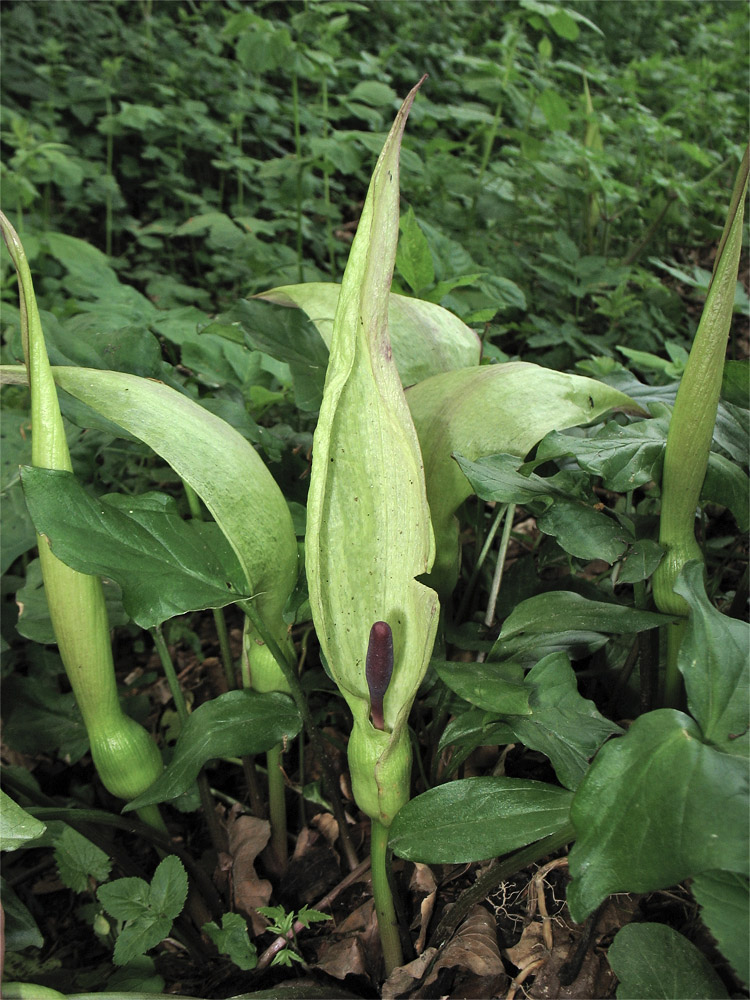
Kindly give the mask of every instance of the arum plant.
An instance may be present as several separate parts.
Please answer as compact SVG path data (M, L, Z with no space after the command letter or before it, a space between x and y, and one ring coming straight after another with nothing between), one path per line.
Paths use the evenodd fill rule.
M668 431L663 470L659 541L667 550L653 577L653 594L658 608L663 612L680 616L682 621L668 627L668 655L663 700L666 707L679 707L682 683L677 664L679 647L685 628L688 604L674 589L681 571L690 560L704 561L695 533L695 515L707 468L710 448L716 420L727 343L731 322L741 248L744 202L748 184L749 150L747 146L737 177L704 308L677 395Z
M100 578L78 572L59 560L53 552L48 537L37 534L37 541L48 606L62 661L81 712L89 739L92 757L103 784L111 794L129 801L150 786L162 771L161 757L155 744L146 730L122 711L117 692L106 607ZM17 234L7 218L0 212L0 226L18 276L24 352L31 395L32 445L32 464L37 467L73 471L27 259ZM157 806L149 806L140 811L141 818L152 825L164 828Z
M307 517L306 566L312 616L329 671L351 709L354 724L347 749L353 793L358 806L370 817L373 891L387 973L403 961L386 864L387 830L410 793L411 750L406 726L410 708L427 668L436 633L439 603L436 593L415 579L431 569L434 545L419 445L391 350L388 333L388 298L397 245L399 208L399 150L408 114L419 85L404 100L376 166L342 283L334 321L324 395L315 435Z

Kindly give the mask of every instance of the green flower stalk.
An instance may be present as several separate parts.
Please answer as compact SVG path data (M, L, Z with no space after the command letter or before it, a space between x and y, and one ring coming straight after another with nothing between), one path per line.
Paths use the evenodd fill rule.
M115 796L129 800L147 789L162 771L161 755L146 730L123 712L118 698L103 589L99 578L74 571L54 556L46 537L38 535L37 540L49 610L61 657L86 726L93 760L104 786ZM6 217L0 212L0 226L18 275L23 343L31 392L32 464L37 467L73 471L27 259L17 234ZM158 811L153 806L141 817L154 825L162 826Z
M406 119L416 93L416 86L404 102L378 160L345 272L335 316L325 390L313 446L313 460L307 513L306 566L313 621L331 674L351 709L354 724L347 752L356 804L373 820L373 872L384 873L387 828L409 796L411 756L406 720L429 662L438 623L438 595L415 579L430 570L434 556L434 543L418 441L393 359L388 334L388 299L398 236L399 152ZM401 963L401 951L387 878L377 877L374 890L387 970Z
M691 560L703 561L703 555L695 536L695 517L701 490L705 476L716 419L728 338L731 322L742 241L742 226L745 196L748 184L749 146L745 151L737 177L704 308L677 395L667 437L662 480L662 500L659 541L667 550L653 577L653 592L656 605L661 612L686 617L689 609L684 599L674 592L674 585L685 564ZM676 656L683 626L679 623L670 627L668 661L664 700L667 707L679 703L681 685Z

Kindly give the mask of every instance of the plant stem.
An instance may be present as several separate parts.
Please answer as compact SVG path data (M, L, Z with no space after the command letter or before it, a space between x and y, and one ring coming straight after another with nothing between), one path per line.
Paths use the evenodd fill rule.
M666 626L667 634L667 656L663 695L659 702L664 708L684 709L684 690L683 679L678 667L678 657L680 648L688 623L686 618Z
M295 154L297 162L296 191L296 247L298 270L298 279L301 284L304 280L303 271L302 243L302 158L300 124L298 79L296 71L293 71L292 78L293 124L294 124Z
M186 703L160 624L151 630L159 657L165 673L183 731L189 717ZM202 768L196 780L197 786L212 843L216 850L220 851L224 849L224 838L215 812L213 799L211 795L208 780Z
M292 697L303 721L305 729L313 745L317 757L323 771L324 780L334 816L339 826L339 835L350 869L356 868L359 863L348 829L346 818L340 798L338 785L333 773L324 745L309 708L294 665L286 657L274 638L266 628L251 601L244 601L241 605L257 632L269 649L283 673L289 685Z
M272 836L271 845L279 865L286 867L288 855L287 846L287 821L285 797L285 786L281 762L281 746L277 745L266 753L268 787L269 815Z
M385 966L386 978L394 969L403 965L403 957L398 926L392 893L388 878L387 853L388 829L377 820L371 819L371 863L373 894Z

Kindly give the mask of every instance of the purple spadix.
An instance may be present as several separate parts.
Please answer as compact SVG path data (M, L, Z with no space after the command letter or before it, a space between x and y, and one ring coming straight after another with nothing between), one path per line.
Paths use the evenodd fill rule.
M383 700L391 678L394 663L392 630L386 622L378 621L373 624L370 634L366 659L366 678L370 695L371 718L374 728L384 730Z

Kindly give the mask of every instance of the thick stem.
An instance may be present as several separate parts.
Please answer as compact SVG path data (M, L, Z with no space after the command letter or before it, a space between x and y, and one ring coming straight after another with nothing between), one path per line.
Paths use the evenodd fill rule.
M388 878L387 857L388 829L374 818L371 822L371 863L373 894L385 966L386 978L394 969L403 965L403 957L398 926L392 894Z
M288 855L287 846L287 821L285 797L285 786L281 763L281 745L277 745L267 752L266 756L268 784L269 814L272 836L271 843L273 851L279 864L282 868L286 867Z

